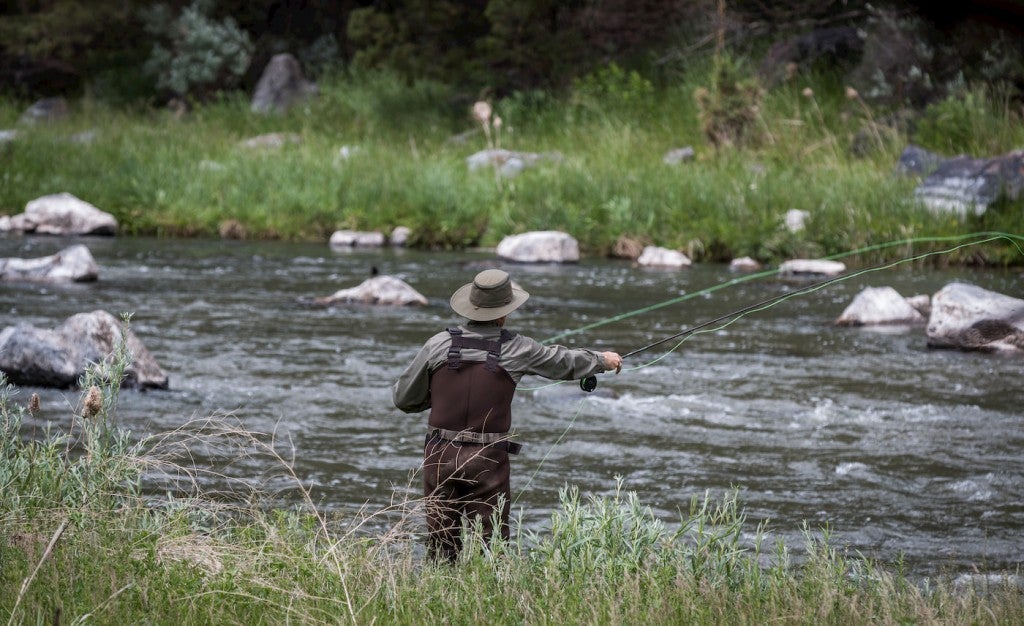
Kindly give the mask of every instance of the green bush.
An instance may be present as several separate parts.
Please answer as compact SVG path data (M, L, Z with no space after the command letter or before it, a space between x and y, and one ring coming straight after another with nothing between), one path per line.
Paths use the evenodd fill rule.
M211 0L195 0L172 20L169 7L161 4L154 5L146 15L146 30L157 40L145 65L145 70L157 76L157 87L168 91L180 97L191 96L203 101L219 90L235 87L248 68L252 56L253 46L248 34L240 28L230 16L218 23L207 15L212 5Z
M940 153L950 155L964 153L979 157L985 157L1019 148L1024 133L1005 133L1000 130L1020 126L1020 115L1011 111L1008 101L995 98L984 85L971 88L963 87L941 101L927 107L918 121L915 136L916 142Z
M759 138L757 124L764 92L758 81L745 67L744 63L723 52L715 57L711 74L709 87L697 89L694 94L704 135L711 145L718 147L737 145L756 144Z

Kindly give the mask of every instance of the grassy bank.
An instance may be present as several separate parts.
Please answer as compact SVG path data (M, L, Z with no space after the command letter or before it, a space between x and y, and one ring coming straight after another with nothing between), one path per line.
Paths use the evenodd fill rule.
M518 94L492 103L503 126L487 138L469 114L470 103L447 87L433 83L406 84L385 74L325 77L318 99L281 117L252 115L242 94L204 105L182 115L147 108L113 109L89 100L74 102L68 120L44 127L20 128L18 137L0 147L0 213L21 213L27 200L65 190L117 216L124 232L165 236L217 236L228 223L244 237L326 240L336 228L389 229L402 224L414 229L414 246L455 248L496 243L507 234L537 229L561 229L578 238L585 254L609 255L621 236L682 250L699 260L724 260L744 254L768 261L789 257L834 254L869 244L922 235L943 236L986 230L1024 233L1024 215L1019 204L992 207L983 217L933 216L913 200L914 179L893 175L899 153L911 141L943 154L997 155L1024 145L1020 112L983 85L974 87L905 123L889 112L873 110L864 100L825 77L794 81L764 92L740 145L716 149L704 137L695 91L710 84L709 70L696 68L672 86L657 87L642 77L610 69L579 83L570 95L558 99L542 93ZM478 150L495 146L558 156L502 181L489 170L468 171L465 158ZM278 148L243 148L241 141L266 133L290 133L297 139ZM1021 261L1013 249L994 247L958 259L1000 263ZM781 225L789 208L810 213L806 230L794 236ZM26 103L0 102L0 128L13 128ZM667 150L692 145L697 158L675 166L662 163Z
M830 542L827 532L806 528L804 547L766 545L764 528L750 528L735 494L695 496L677 525L664 525L630 493L587 498L568 486L544 530L519 532L512 544L481 549L478 541L454 567L425 563L418 543L423 519L419 501L401 501L388 510L343 516L321 514L269 438L245 431L226 419L196 420L176 431L136 440L116 426L118 384L126 358L123 351L111 367L90 370L82 382L83 394L68 421L32 438L22 425L35 406L0 379L0 619L7 623L300 624L335 623L425 624L617 623L672 624L764 623L1003 624L1024 621L1024 593L1005 581L959 587L949 580L912 581L896 570L852 556ZM190 448L209 444L234 449L233 456L256 455L280 466L279 477L290 477L301 505L285 510L266 505L272 497L250 483L233 492L206 493L197 487L202 469L185 463ZM154 481L174 486L174 496L149 497Z

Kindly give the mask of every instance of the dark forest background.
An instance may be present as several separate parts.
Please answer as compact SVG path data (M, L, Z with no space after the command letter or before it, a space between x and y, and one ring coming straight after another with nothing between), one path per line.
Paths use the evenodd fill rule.
M87 95L114 103L140 101L161 104L176 96L204 100L225 90L251 89L271 56L281 52L293 53L313 80L329 71L387 68L411 79L430 79L457 86L466 100L532 90L560 91L596 68L611 64L636 70L655 81L671 82L699 58L724 49L753 62L768 82L795 68L838 71L865 95L899 99L901 104L920 105L945 96L945 86L957 81L1001 82L1017 100L1024 89L1024 1L1006 0L948 3L923 1L805 0L213 0L155 2L144 0L4 0L0 17L0 93L17 98ZM217 61L218 56L234 56L210 77L197 79L195 64ZM188 11L203 18L188 23L180 17ZM176 62L178 75L169 77L168 68Z

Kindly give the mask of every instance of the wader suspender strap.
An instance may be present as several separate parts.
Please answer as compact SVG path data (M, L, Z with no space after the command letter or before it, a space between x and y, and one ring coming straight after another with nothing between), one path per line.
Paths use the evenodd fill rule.
M446 329L451 336L452 342L447 355L447 367L458 370L462 364L461 349L466 348L482 350L488 352L484 367L493 373L498 370L502 344L513 338L516 334L502 328L498 341L464 337L461 329L450 328ZM434 437L449 441L484 445L506 450L510 454L519 454L524 444L508 440L509 433L480 433L468 431L456 431L434 427L427 432L427 441Z
M502 329L498 341L464 337L461 328L447 328L447 332L451 335L452 342L449 348L447 366L453 369L458 369L461 365L461 349L466 348L482 350L488 352L485 367L491 372L497 371L501 350L501 344L509 340L514 336L512 332Z

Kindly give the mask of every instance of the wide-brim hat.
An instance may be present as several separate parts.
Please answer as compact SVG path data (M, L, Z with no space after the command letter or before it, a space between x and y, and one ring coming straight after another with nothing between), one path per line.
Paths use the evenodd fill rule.
M490 321L503 317L521 306L529 297L529 293L513 284L510 276L507 272L497 269L488 269L477 274L473 281L462 286L453 294L450 300L451 308L460 315L474 321Z

